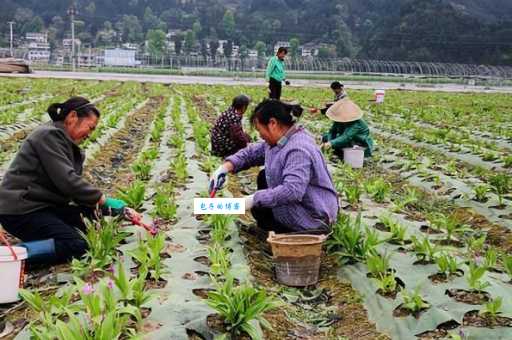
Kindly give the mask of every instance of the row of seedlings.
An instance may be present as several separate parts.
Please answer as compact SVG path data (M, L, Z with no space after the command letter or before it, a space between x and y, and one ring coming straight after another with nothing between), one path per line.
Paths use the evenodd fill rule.
M280 306L280 301L268 295L264 289L255 287L250 281L249 270L241 244L233 215L225 215L219 214L209 216L205 222L209 229L198 230L200 237L204 240L208 240L207 256L210 269L210 279L214 288L208 291L206 302L216 313L208 315L206 322L208 327L207 335L225 338L238 338L245 335L253 339L263 339L263 333L261 326L270 330L270 325L264 317L265 313ZM195 107L191 102L187 100L187 111L189 120L192 124L197 156L202 160L202 168L206 176L213 169L212 165L221 161L209 155L209 126L207 122L201 119ZM226 197L231 195L225 189L221 196Z
M161 237L152 235L135 227L126 227L121 218L102 217L97 220L86 222L87 230L84 236L90 249L81 260L74 259L71 265L72 282L63 287L53 296L46 300L37 292L23 291L22 296L40 317L29 325L29 330L32 337L39 339L80 339L89 338L108 339L131 338L136 337L144 327L144 319L150 311L146 306L156 295L150 291L151 281L160 274L160 254L163 246ZM129 250L120 251L134 239L145 239L144 247L133 247Z
M503 329L491 330L477 327L511 326L510 319L503 317L510 314L510 307L504 301L508 301L510 275L502 272L510 269L510 258L505 254L500 258L498 249L485 244L485 233L472 231L454 215L433 214L427 220L413 221L399 212L417 203L418 199L411 189L409 197L392 202L388 201L389 186L380 178L365 182L358 173L346 167L341 167L342 171L335 176L337 188L342 190L347 206L348 214L341 215L327 244L328 250L338 255L344 265L339 274L348 277L363 294L370 316L384 332L402 338L428 337L434 333L446 336L450 330L461 326L466 334L496 336L507 331ZM361 182L365 184L366 191L372 200L363 197ZM480 304L485 304L479 310L474 307Z

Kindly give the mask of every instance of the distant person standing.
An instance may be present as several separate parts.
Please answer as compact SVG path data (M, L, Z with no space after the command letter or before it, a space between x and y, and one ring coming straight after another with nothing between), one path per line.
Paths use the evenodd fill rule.
M286 74L285 70L284 59L288 52L285 47L279 47L276 55L271 58L268 63L266 73L266 79L269 83L269 98L280 100L282 89L282 82L284 81L287 86L291 83L286 80Z

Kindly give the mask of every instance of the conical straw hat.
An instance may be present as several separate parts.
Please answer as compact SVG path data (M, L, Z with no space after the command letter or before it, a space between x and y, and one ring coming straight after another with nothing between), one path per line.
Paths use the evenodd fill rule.
M358 120L363 117L363 113L361 109L353 102L349 98L345 98L335 102L332 106L331 105L325 114L332 120L338 122L350 122Z

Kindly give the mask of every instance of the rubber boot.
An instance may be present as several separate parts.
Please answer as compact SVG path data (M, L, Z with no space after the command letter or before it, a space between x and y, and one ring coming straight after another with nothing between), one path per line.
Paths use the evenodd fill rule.
M41 240L21 243L16 246L18 246L26 248L28 257L27 258L27 262L29 265L48 264L52 264L56 262L57 258L55 250L55 243L54 239L47 239L45 240Z

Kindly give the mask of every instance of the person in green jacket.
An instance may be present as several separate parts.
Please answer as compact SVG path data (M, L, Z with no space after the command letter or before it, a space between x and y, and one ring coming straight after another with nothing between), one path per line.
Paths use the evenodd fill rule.
M347 97L338 101L327 110L326 115L334 122L329 132L323 135L322 140L322 149L333 149L334 153L343 159L343 148L349 148L357 145L365 148L365 157L371 157L373 149L373 141L370 135L370 131L368 126L362 118L363 114L360 108Z
M286 73L284 67L284 59L288 52L285 47L279 47L276 55L269 59L266 71L266 79L269 83L269 98L280 100L282 89L282 81L287 85L291 84L286 78Z

